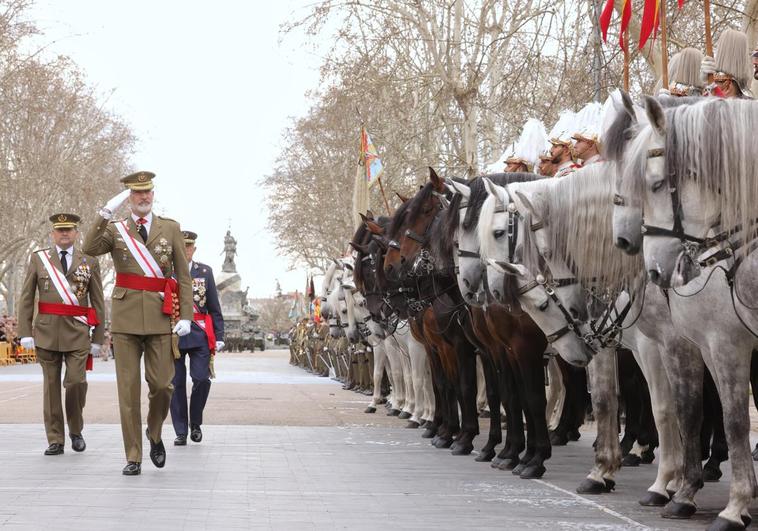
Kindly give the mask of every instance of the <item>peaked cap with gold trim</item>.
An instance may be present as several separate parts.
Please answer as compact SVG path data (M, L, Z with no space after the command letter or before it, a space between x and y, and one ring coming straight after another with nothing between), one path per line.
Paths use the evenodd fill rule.
M77 228L79 222L81 218L77 215L69 213L58 213L58 214L51 215L49 219L52 223L54 229L58 229Z
M119 180L128 188L134 191L148 191L153 190L154 186L153 182L152 182L156 175L154 173L147 171L141 171L129 175Z

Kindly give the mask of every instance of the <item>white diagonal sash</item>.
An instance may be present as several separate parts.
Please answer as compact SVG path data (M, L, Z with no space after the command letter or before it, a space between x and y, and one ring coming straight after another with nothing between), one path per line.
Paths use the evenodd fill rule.
M78 306L79 302L64 274L55 267L46 251L42 250L36 252L47 272L55 288L62 300L64 304L69 305ZM87 316L73 316L73 318L88 326Z
M145 276L155 278L165 278L160 267L145 245L133 237L129 232L125 219L114 224L121 235L127 247L135 260L143 271Z

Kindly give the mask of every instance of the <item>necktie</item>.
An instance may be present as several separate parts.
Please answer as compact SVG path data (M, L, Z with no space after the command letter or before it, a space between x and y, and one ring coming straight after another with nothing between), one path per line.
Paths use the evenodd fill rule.
M63 271L64 275L67 274L68 268L66 257L68 253L67 250L64 250L60 251L60 257Z
M142 239L145 244L148 236L147 231L145 225L147 222L147 220L143 218L139 218L137 221L138 227L138 232Z

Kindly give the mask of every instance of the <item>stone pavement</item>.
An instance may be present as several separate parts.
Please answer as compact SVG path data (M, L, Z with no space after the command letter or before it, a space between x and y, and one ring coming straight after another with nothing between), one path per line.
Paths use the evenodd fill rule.
M279 393L292 395L299 408L308 409L307 402L299 403L299 386L317 386L322 396L305 413L332 423L324 425L206 425L204 442L180 448L169 445L166 469L153 468L146 453L142 477L124 477L119 473L124 461L119 425L104 423L90 424L84 429L89 449L80 455L67 448L64 456L44 457L44 430L35 415L22 423L0 425L0 528L17 529L340 529L540 529L614 530L651 528L664 529L703 529L728 499L728 463L721 483L707 485L698 497L700 511L691 522L666 521L658 517L658 510L640 507L636 501L655 477L655 465L622 470L617 477L618 487L615 493L598 497L581 497L572 492L592 465L591 433L585 431L580 441L555 450L543 481L526 481L473 460L473 456L454 457L446 450L433 449L417 430L405 430L398 419L363 414L364 397L341 390L338 385L289 367L285 354L272 354L270 372L280 375L278 384L224 382L221 378L214 385L210 401L226 394L225 386L245 385L239 396L258 392L259 385L278 385ZM30 381L10 382L6 370L0 371L0 414L8 416L7 409L36 399L33 388L5 392L12 385L32 386ZM395 426L369 426L345 421L367 417ZM254 407L280 410L273 399ZM325 403L337 409L323 416L318 411ZM335 414L352 401L354 412ZM173 435L168 425L163 437L170 442ZM250 419L258 418L256 411L250 411Z

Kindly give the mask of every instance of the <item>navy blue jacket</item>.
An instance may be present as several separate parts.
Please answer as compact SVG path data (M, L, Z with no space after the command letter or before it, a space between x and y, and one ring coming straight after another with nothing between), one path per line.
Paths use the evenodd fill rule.
M224 335L224 322L213 274L211 267L201 263L193 262L190 272L192 280L193 292L193 303L200 313L209 313L212 318L216 341L223 341ZM208 346L206 334L193 320L190 334L179 338L179 349L184 350Z

